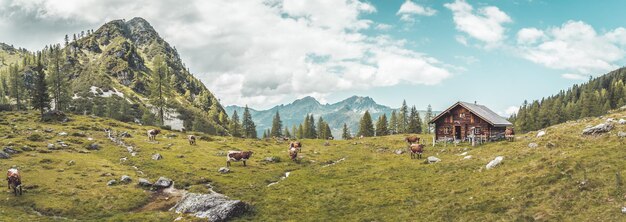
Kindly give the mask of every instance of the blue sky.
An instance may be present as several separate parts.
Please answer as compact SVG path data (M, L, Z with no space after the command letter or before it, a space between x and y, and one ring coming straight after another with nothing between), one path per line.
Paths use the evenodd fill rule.
M539 99L622 66L626 55L626 13L621 12L626 6L626 2L614 0L601 2L520 0L515 1L475 0L370 0L257 0L241 1L219 0L189 0L183 4L175 0L113 0L109 1L87 0L0 0L0 41L35 51L50 43L62 41L64 35L96 28L113 19L145 18L167 42L175 46L187 66L226 105L247 105L259 109L268 108L306 96L312 96L323 102L333 103L353 95L370 96L379 103L397 108L403 99L423 110L429 103L438 111L459 100L484 104L503 115L508 115L525 100Z

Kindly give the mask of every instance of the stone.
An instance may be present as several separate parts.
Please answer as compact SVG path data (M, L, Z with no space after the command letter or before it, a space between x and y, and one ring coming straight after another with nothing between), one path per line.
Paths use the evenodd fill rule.
M53 131L53 129L49 128L42 130L46 133L52 133Z
M0 151L0 159L8 159L10 158L10 154L7 153L3 151Z
M612 118L608 118L607 117L606 122L613 122L616 121Z
M17 154L22 152L23 151L16 150L11 147L5 147L4 146L3 151L9 154Z
M62 136L66 136L69 134L66 132L61 132L57 135Z
M459 155L463 156L466 156L468 153L469 152L464 152Z
M34 149L28 146L24 146L20 149L22 149L22 151L27 152L35 150Z
M266 157L265 156L264 161L267 162L273 163L280 162L278 157L272 156L270 157Z
M466 156L462 159L468 160L466 159L471 159L472 157L472 155L467 155L469 156Z
M600 134L608 132L613 129L613 124L609 123L602 123L595 126L586 128L582 131L583 136L584 135L593 135Z
M95 143L93 143L89 145L86 147L88 150L99 150L100 148L99 144Z
M55 150L56 149L54 144L49 144L48 143L47 148L51 150Z
M126 138L128 138L133 137L127 132L123 132L121 133L120 133L119 137Z
M625 214L626 214L626 207L622 207L621 212Z
M75 161L73 160L69 160L66 164L69 166L71 166L75 165Z
M190 193L186 193L182 198L172 209L177 213L187 213L199 218L203 218L209 221L228 221L235 217L242 215L250 209L249 205L239 200L233 200L224 195L217 193L206 194Z
M127 175L122 175L120 181L123 183L130 183L132 181L131 177Z
M502 156L497 156L494 160L491 161L486 165L486 169L491 169L499 165L503 161L504 157Z
M163 159L162 155L158 153L157 153L153 155L152 158L154 160L159 160Z
M108 187L109 186L113 186L117 184L117 181L115 180L111 180L107 182Z
M138 185L144 187L149 187L153 185L150 181L144 178L139 178L138 181Z
M546 132L542 130L538 132L536 137L541 137L545 135L546 133Z
M43 121L46 122L54 121L65 122L69 121L69 119L63 112L55 110L45 112L42 118Z
M547 148L555 148L556 146L556 144L551 142L548 142L546 145Z
M223 174L229 173L230 171L230 169L226 167L222 167L217 171Z
M625 138L626 136L626 132L620 131L617 133L617 136L620 138Z
M400 155L404 153L405 153L405 151L400 149L396 150L393 152L398 155Z
M622 119L621 119L617 122L622 125L626 124L626 120Z
M538 144L536 143L529 143L528 146L530 148L537 148L538 146Z
M161 177L152 185L158 188L166 188L170 187L173 183L173 181L172 180L165 177Z
M434 163L439 162L442 160L438 158L433 156L429 156L427 159L427 163Z

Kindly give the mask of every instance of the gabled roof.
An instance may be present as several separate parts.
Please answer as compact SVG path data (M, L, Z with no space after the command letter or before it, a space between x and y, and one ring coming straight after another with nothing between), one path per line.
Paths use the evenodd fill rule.
M500 116L485 106L476 104L459 101L432 119L429 123L433 123L454 108L460 105L487 122L496 127L510 126L514 125L508 121L504 118Z

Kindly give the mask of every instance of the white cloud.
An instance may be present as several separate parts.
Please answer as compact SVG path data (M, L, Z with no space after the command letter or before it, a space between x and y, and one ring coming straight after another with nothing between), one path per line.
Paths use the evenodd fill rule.
M505 113L507 117L517 113L519 109L519 107L517 106L510 106L504 111L504 115Z
M379 25L378 23L375 27L376 31L377 30L385 31L388 30L392 28L392 25L381 23Z
M466 37L461 35L457 35L455 38L455 40L465 46L468 46L468 41Z
M597 74L618 68L617 63L622 60L626 54L625 50L626 34L624 28L618 28L603 34L598 34L593 27L581 21L567 21L559 27L555 27L549 28L543 31L539 30L536 31L544 33L542 37L522 45L518 45L518 50L522 57L535 63L554 69L566 71L570 73L562 76L566 78L574 78L578 75L584 75Z
M561 75L563 78L575 80L585 80L589 79L589 76L585 76L580 74L566 73Z
M429 7L425 7L417 4L411 1L412 0L407 0L402 4L400 8L395 15L399 15L402 21L411 22L415 21L415 16L431 16L435 15L437 11L434 9Z
M476 63L480 61L479 59L473 56L454 56L454 58L458 59L469 65L475 64Z
M361 32L372 27L373 21L362 19L362 15L377 11L371 4L355 0L331 0L309 1L288 0L244 1L217 0L211 1L194 0L181 4L176 0L156 1L142 0L138 1L54 0L42 0L20 1L4 0L9 7L0 9L0 23L7 27L0 35L0 39L13 41L15 45L28 44L41 48L52 41L39 36L56 36L59 43L65 34L98 27L110 19L142 17L151 23L164 39L176 48L192 71L226 104L248 104L254 107L263 108L304 95L312 95L322 98L329 93L356 89L360 90L403 83L418 84L436 84L451 76L452 67L424 54L408 49L404 46L406 41L385 36L367 36ZM21 36L36 36L24 40Z
M545 36L544 32L538 29L534 28L524 28L517 32L517 40L518 44L532 44L545 37Z
M474 38L487 44L487 46L494 46L500 44L505 37L505 29L502 24L512 22L512 19L505 13L495 6L491 6L483 7L475 11L473 7L464 0L455 0L455 2L443 4L444 6L453 12L453 18L457 30L461 31Z

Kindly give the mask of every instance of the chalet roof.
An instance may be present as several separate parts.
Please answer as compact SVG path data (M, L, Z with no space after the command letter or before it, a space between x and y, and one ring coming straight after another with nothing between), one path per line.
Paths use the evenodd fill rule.
M477 104L459 101L432 119L429 123L434 123L438 119L447 113L454 108L460 105L476 115L487 122L496 127L510 126L514 125L508 121L504 118L500 116L485 106Z

